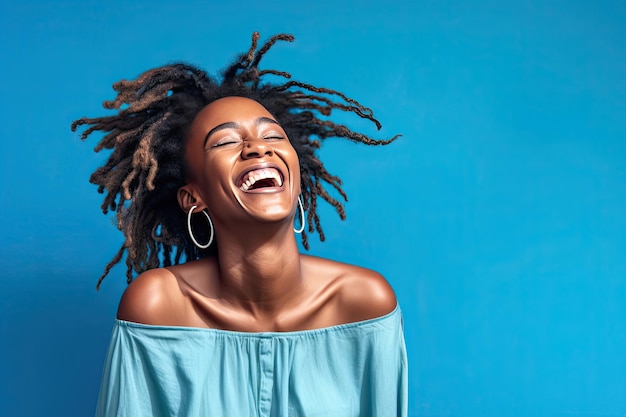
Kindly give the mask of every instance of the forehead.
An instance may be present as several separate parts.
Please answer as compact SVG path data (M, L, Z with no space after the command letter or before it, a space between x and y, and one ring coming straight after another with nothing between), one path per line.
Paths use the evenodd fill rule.
M259 117L273 117L265 107L255 100L243 97L227 97L216 100L204 107L196 116L193 123L193 127L204 128L210 128L223 123L243 121L250 119L256 119Z

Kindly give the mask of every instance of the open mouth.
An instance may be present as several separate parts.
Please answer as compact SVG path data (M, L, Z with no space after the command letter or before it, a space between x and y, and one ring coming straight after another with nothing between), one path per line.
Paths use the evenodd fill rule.
M263 168L261 169L257 169L247 172L240 181L239 188L243 191L248 191L269 188L281 187L283 184L283 177L279 170L275 168Z

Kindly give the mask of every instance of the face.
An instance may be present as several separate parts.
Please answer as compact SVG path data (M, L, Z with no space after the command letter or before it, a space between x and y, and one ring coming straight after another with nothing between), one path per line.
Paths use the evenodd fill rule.
M204 204L217 222L247 218L268 222L292 219L296 206L296 199L300 192L300 169L297 155L285 132L270 113L259 102L241 97L227 97L215 101L204 108L195 118L190 129L186 151L186 156L190 174L189 184L184 188L194 198L200 210Z

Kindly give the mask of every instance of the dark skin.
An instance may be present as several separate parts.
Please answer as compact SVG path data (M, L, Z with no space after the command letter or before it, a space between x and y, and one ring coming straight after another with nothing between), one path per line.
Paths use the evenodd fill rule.
M190 173L187 184L178 191L179 206L186 212L195 205L194 214L206 209L213 222L219 255L175 266L150 270L142 274L129 285L122 298L118 312L118 319L153 325L200 327L249 332L297 331L321 328L379 317L393 311L397 302L392 289L380 274L363 268L300 254L293 230L300 185L300 174L297 155L285 133L269 112L258 102L242 97L227 97L213 102L204 108L195 118L190 129L186 151L186 158ZM247 188L242 182L255 175L269 172L275 178L262 186Z

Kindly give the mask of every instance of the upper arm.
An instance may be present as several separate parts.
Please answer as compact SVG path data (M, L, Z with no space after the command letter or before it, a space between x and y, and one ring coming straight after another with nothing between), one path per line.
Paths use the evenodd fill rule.
M176 294L181 294L175 277L166 269L159 268L144 272L129 284L122 297L118 309L117 318L121 320L154 325L167 325L176 319L174 312L180 311L177 306Z

